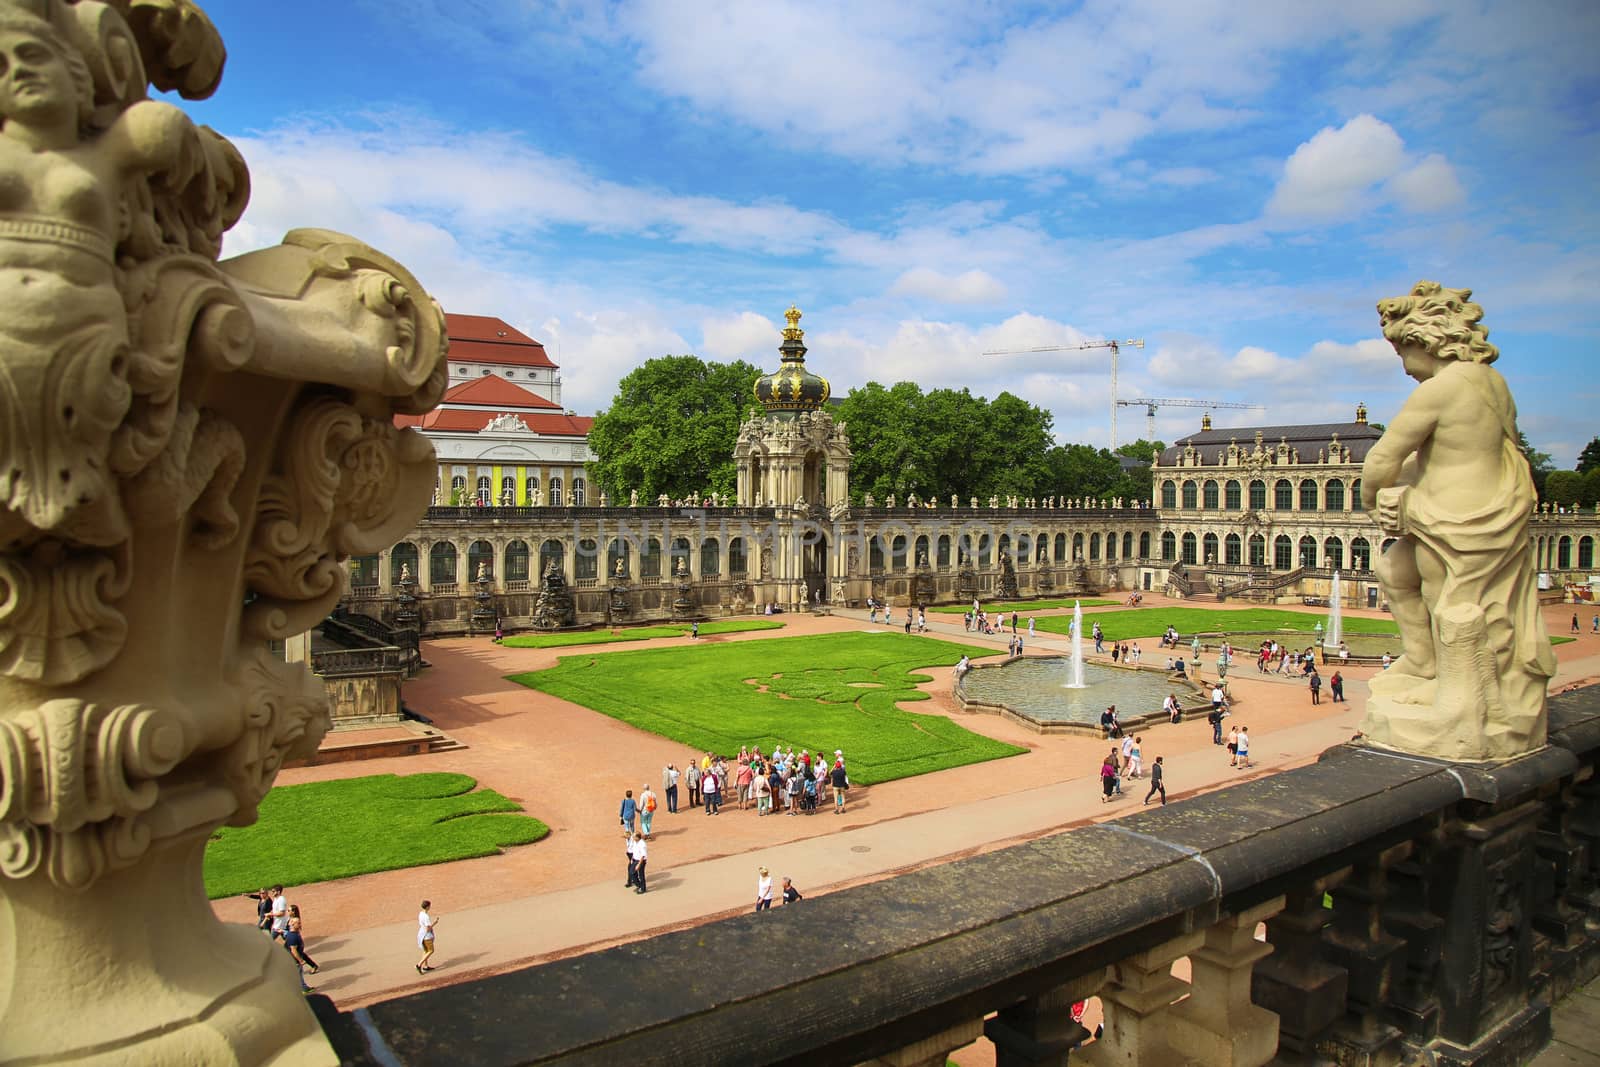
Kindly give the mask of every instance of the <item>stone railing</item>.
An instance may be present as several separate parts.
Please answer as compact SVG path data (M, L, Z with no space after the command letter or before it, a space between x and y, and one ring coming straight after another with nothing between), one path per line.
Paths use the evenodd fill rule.
M317 1004L335 1049L353 1063L680 1063L707 1049L737 1049L744 1062L942 1064L947 1053L986 1034L999 1048L999 1063L1062 1063L1087 1034L1068 1016L1072 1001L1100 997L1105 1031L1086 1051L1091 1063L1257 1065L1278 1062L1524 1063L1549 1039L1550 1003L1600 972L1600 780L1600 688L1552 699L1550 746L1502 765L1456 765L1347 745L1331 749L1319 762L1101 824L831 894L768 915L746 915L574 958L378 1003L347 1016ZM707 946L753 944L780 967L705 968ZM1185 957L1190 979L1174 978L1172 964Z
M428 595L439 597L454 596L459 595L459 583L453 581L449 582L434 582L428 592Z
M503 591L508 593L525 592L529 591L530 587L530 580L525 579L509 579L503 583Z
M402 649L395 647L338 650L313 653L311 659L312 670L318 675L330 677L400 672L406 670L405 655Z
M362 585L352 585L349 590L349 598L353 600L366 599L374 599L381 595L380 585L375 584L366 584Z

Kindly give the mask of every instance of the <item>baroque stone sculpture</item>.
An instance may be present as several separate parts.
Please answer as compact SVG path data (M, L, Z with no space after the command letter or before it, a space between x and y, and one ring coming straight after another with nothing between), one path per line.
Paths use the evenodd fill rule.
M0 476L0 1055L21 1062L335 1063L336 1059L302 1000L289 960L254 930L216 921L200 884L202 852L218 825L249 825L284 760L312 753L329 723L323 685L269 646L307 631L333 608L345 586L344 560L395 543L427 505L437 477L431 445L392 417L429 411L446 386L444 315L406 269L357 240L324 230L294 230L277 246L218 263L221 239L248 201L248 170L231 144L169 104L148 99L148 87L204 99L219 84L225 53L217 30L190 0L0 0Z
M1512 397L1502 376L1489 365L1498 357L1470 291L1423 281L1407 295L1378 303L1383 332L1418 385L1368 454L1362 469L1362 502L1394 541L1378 560L1377 574L1401 631L1403 656L1373 680L1364 732L1375 745L1463 761L1504 759L1535 750L1546 742L1546 687L1556 665L1539 612L1528 537L1536 496L1528 464L1521 450Z

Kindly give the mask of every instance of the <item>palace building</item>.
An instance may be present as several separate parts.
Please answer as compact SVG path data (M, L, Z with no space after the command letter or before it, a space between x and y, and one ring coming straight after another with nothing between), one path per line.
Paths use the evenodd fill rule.
M1372 516L1360 507L1361 465L1380 434L1359 405L1352 422L1214 429L1207 415L1199 430L1153 457L1149 500L951 498L850 502L850 436L828 410L829 382L807 370L800 310L789 308L778 368L752 385L765 411L745 421L735 442L738 496L690 508L661 500L598 501L584 488L589 420L559 408L559 371L538 343L491 317L450 316L452 386L439 410L414 420L440 451L440 503L392 550L352 562L351 607L391 622L402 598L407 620L425 634L462 633L498 616L508 628L564 626L860 603L869 596L901 605L1128 590L1159 590L1194 599L1263 603L1324 601L1338 571L1346 604L1379 606L1383 599L1372 566L1385 541ZM1600 515L1543 509L1535 516L1533 548L1545 588L1587 580L1600 530Z

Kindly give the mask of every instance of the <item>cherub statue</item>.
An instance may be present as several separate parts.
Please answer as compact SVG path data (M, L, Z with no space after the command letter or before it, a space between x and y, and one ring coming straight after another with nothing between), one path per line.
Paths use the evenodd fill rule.
M996 510L999 506L999 499L997 495L992 495L989 499L989 507Z
M895 507L895 496L892 492L887 495L885 503L885 507L891 509Z
M665 508L669 506L670 500L669 496L665 493L658 494L657 503L658 507Z
M689 577L689 572L686 559L680 555L676 561L675 576L681 578L685 578Z
M1504 378L1490 366L1500 354L1481 325L1482 307L1469 301L1472 292L1423 281L1406 296L1379 301L1380 321L1407 374L1420 383L1364 459L1360 500L1386 534L1398 538L1377 560L1377 573L1401 632L1404 655L1372 681L1365 733L1377 744L1461 760L1507 758L1541 747L1546 739L1545 690L1556 666L1539 610L1535 577L1529 561L1529 523L1537 501L1528 463L1520 447L1514 403Z
M951 493L950 506L953 509L959 509L959 498L957 494Z
M402 562L398 580L398 584L405 585L412 584L413 580L412 572L408 562Z
M615 562L613 576L618 579L626 577L626 562L624 558L618 557Z
M638 506L638 499L639 495L637 489L630 490L629 505L627 506L635 508Z
M478 563L475 580L478 582L485 582L489 580L488 566L486 561L480 560Z

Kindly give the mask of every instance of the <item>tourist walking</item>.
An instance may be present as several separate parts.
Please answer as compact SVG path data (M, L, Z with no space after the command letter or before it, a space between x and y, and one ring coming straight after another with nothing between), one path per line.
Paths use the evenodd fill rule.
M1136 736L1133 740L1133 744L1128 754L1129 764L1129 778L1138 780L1142 775L1142 736Z
M1030 616L1027 626L1028 639L1031 640L1036 636L1035 629L1035 619Z
M1314 667L1309 670L1309 687L1311 698L1311 702L1314 706L1320 704L1321 677Z
M759 869L755 908L756 912L771 909L773 890L772 880L767 868L763 866Z
M790 878L786 875L782 880L782 890L781 894L783 905L788 905L797 902L803 898L799 891L794 887Z
M630 846L630 875L633 879L636 894L644 894L647 890L646 871L648 855L648 845L642 833L636 833Z
M1164 769L1162 756L1157 756L1151 767L1150 779L1151 783L1150 790L1143 802L1148 805L1151 798L1159 793L1161 806L1166 804L1166 792L1164 784Z
M430 914L431 900L422 900L419 910L417 943L423 954L414 967L419 974L434 970L428 963L436 950L435 929L439 918Z
M1333 702L1344 702L1344 691L1343 687L1344 681L1341 672L1336 670L1330 679L1330 686L1331 698Z
M625 838L630 838L635 831L638 806L632 790L625 790L625 795L621 802L619 816Z
M678 783L680 775L674 764L669 762L663 770L663 789L668 813L677 813L678 807Z
M1252 766L1249 757L1249 739L1247 727L1241 727L1238 732L1237 749L1238 764L1241 768Z
M1227 747L1230 754L1230 766L1238 767L1238 750L1239 728L1235 726L1229 733Z
M1116 784L1117 773L1115 749L1113 749L1103 760L1100 772L1102 787L1102 803L1107 803L1111 800Z
M639 800L639 805L641 830L644 837L649 838L652 831L653 816L657 808L657 797L651 789L649 784L645 782Z
M283 886L275 885L271 889L272 896L270 933L273 940L281 940L287 932L288 927L289 907Z
M259 930L270 932L272 920L272 907L273 897L270 887L262 887L256 895L257 905L257 925Z

